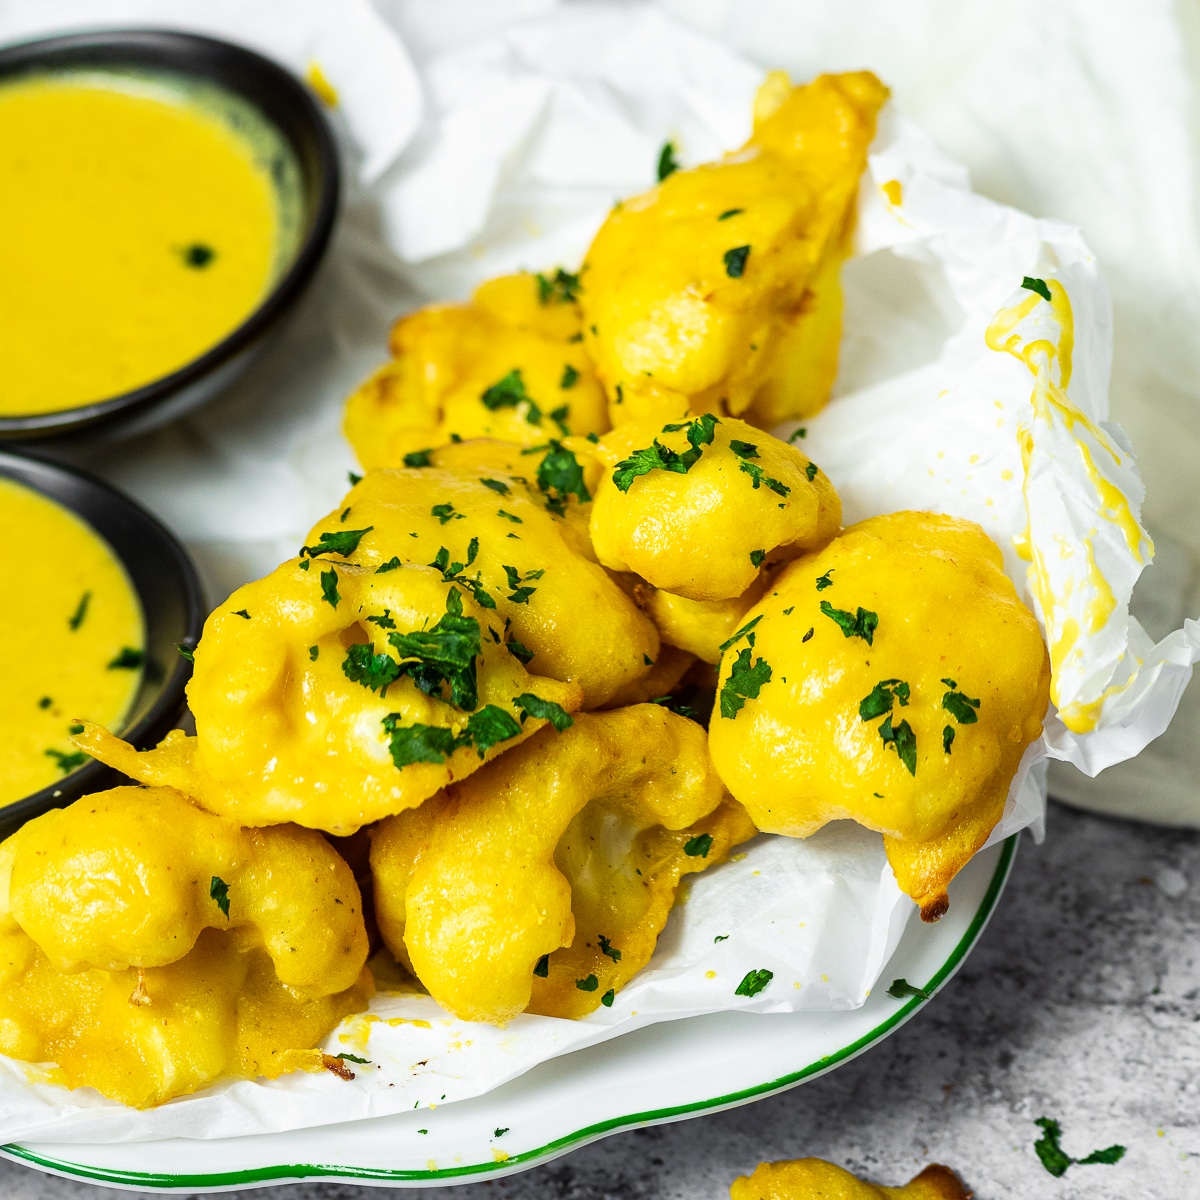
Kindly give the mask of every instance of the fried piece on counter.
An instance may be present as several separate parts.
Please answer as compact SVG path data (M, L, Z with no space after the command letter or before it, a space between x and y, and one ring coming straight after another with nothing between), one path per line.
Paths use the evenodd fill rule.
M443 448L429 467L370 472L345 498L346 521L336 511L319 523L309 535L310 544L339 537L348 527L368 529L349 556L352 561L375 569L395 559L408 563L440 563L444 574L469 581L472 594L491 600L509 642L534 674L580 685L587 709L609 703L621 688L642 678L659 654L659 639L653 624L596 562L586 531L590 495L583 464L558 442L527 456L502 443L481 441Z
M830 821L848 818L884 834L885 848L901 889L918 903L925 920L935 920L946 910L948 883L984 843L1004 811L1007 794L1026 747L1039 736L1049 700L1049 660L1038 624L1003 571L1000 550L975 523L930 513L902 512L867 520L849 529L822 551L791 563L774 579L769 595L747 612L740 634L723 656L709 745L720 776L763 831L805 838Z
M87 723L75 744L143 783L176 787L209 809L243 824L270 825L288 821L340 835L415 805L543 726L548 713L577 709L583 696L578 686L529 673L491 594L438 568L387 561L372 567L349 561L350 542L339 542L344 555L315 539L309 554L283 564L268 576L240 588L206 621L187 694L198 732L194 738L175 731L156 749L141 753ZM363 531L334 527L360 541Z
M970 1200L973 1195L950 1169L939 1164L930 1164L906 1185L895 1187L878 1186L865 1182L838 1166L816 1157L760 1164L751 1175L738 1177L730 1187L730 1200Z
M358 889L349 868L318 833L289 826L262 830L244 829L201 811L172 790L123 787L82 799L34 820L0 845L0 1052L28 1062L57 1064L51 1076L71 1087L90 1087L126 1104L144 1108L202 1088L220 1078L276 1077L293 1069L321 1070L326 1058L315 1047L345 1015L365 1008L375 988L366 967L367 941Z
M841 502L829 478L794 447L737 419L704 415L691 421L627 424L610 433L597 449L610 468L600 478L588 525L597 558L608 569L635 573L654 587L699 602L737 599L755 584L765 564L823 546L837 533L841 522Z
M780 72L769 77L756 101L754 131L746 145L715 163L673 173L650 192L615 205L592 243L580 274L585 344L607 393L614 426L632 420L663 421L688 410L735 414L765 427L819 410L826 402L836 372L842 301L838 270L848 251L855 196L886 89L869 71L823 76L794 90Z
M347 401L343 429L365 468L401 466L406 460L458 438L498 438L527 446L544 443L550 438L604 432L609 426L606 400L582 345L576 278L561 271L552 277L518 274L483 283L468 304L436 304L398 320L390 337L392 360L369 378Z
M703 728L656 705L642 705L580 716L558 735L542 732L476 775L412 811L382 822L372 831L376 914L384 941L441 1005L460 1018L501 1023L527 1009L555 1016L580 1017L606 1003L650 959L682 875L714 865L755 832L744 812L727 797L709 761Z

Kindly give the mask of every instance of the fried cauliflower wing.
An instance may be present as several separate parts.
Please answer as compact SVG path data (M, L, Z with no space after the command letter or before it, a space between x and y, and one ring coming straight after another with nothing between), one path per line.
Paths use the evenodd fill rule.
M664 421L685 410L740 414L763 426L817 411L826 401L836 372L842 303L838 269L847 252L855 196L886 89L869 71L824 76L793 90L781 74L770 76L756 102L754 132L745 146L714 163L674 173L649 192L616 205L595 237L580 273L585 344L607 393L613 425L635 420Z
M397 321L389 345L394 359L374 374L347 400L344 431L364 468L398 466L456 438L497 438L528 446L570 434L602 433L609 427L606 399L583 348L575 278L561 271L553 278L523 274L501 277L482 284L468 304L432 305Z
M359 891L349 868L319 834L293 826L248 830L200 810L173 790L120 787L36 818L0 846L0 1052L33 1063L53 1062L67 1087L94 1087L106 1096L140 1108L159 1103L227 1077L275 1077L293 1069L321 1069L325 1057L314 1047L346 1014L364 1009L375 988L365 967L368 946Z
M695 601L725 601L740 598L757 580L765 564L823 546L837 533L841 522L841 502L829 479L796 448L735 418L716 418L707 414L690 421L626 424L609 434L597 450L611 466L599 480L588 527L598 560L612 570L633 572L656 588Z
M947 907L946 885L983 844L1002 815L1011 781L1027 746L1039 736L1049 700L1049 660L1039 627L1003 571L1000 551L978 525L931 513L903 512L866 520L848 530L822 551L792 562L775 578L768 596L747 612L739 637L724 654L710 732L710 749L721 777L761 830L805 838L832 820L851 819L881 833L901 889L919 903L924 919L937 919Z
M904 1186L890 1187L868 1184L842 1168L821 1159L803 1159L760 1164L751 1175L738 1177L730 1187L730 1200L970 1200L973 1194L965 1188L953 1171L939 1164L931 1164Z
M363 566L315 539L309 554L283 564L268 576L238 589L206 622L187 695L198 729L195 738L174 732L156 749L140 753L95 726L86 725L76 744L143 783L175 787L217 813L249 825L290 822L341 835L422 801L543 725L542 709L573 710L582 700L578 686L529 673L491 595L436 568L386 560Z
M703 728L658 706L641 705L603 713L581 714L559 734L544 731L464 783L455 785L417 809L380 823L373 831L372 860L377 918L384 940L445 1008L462 1018L502 1023L524 1010L576 1018L612 1001L615 993L649 960L683 875L721 862L733 846L756 832L742 810L728 798L709 762Z

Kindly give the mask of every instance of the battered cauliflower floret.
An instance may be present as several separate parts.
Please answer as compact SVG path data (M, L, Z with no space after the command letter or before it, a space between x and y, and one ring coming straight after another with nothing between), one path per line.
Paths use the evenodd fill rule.
M825 545L841 527L841 503L828 477L794 447L735 418L715 418L707 414L691 421L625 424L607 436L597 450L611 468L600 478L588 526L598 560L612 570L633 572L658 589L696 601L722 601L740 598L757 580L764 565Z
M389 347L394 357L348 398L344 432L366 468L398 466L452 440L483 437L502 439L529 446L569 434L601 433L609 427L606 400L583 347L576 278L560 271L552 277L521 274L497 278L481 285L469 304L433 305L399 320L393 328Z
M251 1078L331 1065L316 1047L344 1015L364 1009L375 989L365 965L368 948L359 892L349 868L319 834L290 826L261 830L245 829L198 809L174 790L121 787L36 818L0 846L0 1052L29 1062L53 1062L67 1087L94 1087L108 1097L140 1107L158 1104L224 1077Z
M739 1176L730 1188L730 1200L971 1200L971 1195L951 1169L932 1163L906 1185L895 1187L874 1185L860 1180L849 1172L826 1161L814 1158L760 1164L750 1176Z
M198 732L194 738L175 731L156 749L141 753L91 725L75 741L91 754L144 783L176 787L211 810L245 824L269 825L288 821L340 835L419 803L542 726L544 711L573 711L583 698L577 685L531 674L523 664L527 651L510 637L493 595L467 575L473 555L464 547L465 562L423 567L389 559L367 567L349 557L371 533L336 523L333 535L313 539L305 554L237 591L209 617L195 653L195 670L187 692Z
M613 208L592 244L580 273L585 343L610 400L610 418L616 426L630 420L664 420L686 410L739 414L762 426L814 412L826 403L836 370L842 303L838 269L847 252L854 200L886 89L869 71L825 76L793 90L782 75L771 76L757 100L753 135L744 147L715 163L673 173L652 190Z
M769 584L770 576L764 572L742 595L730 599L709 601L693 600L643 583L634 587L634 595L640 607L651 616L662 640L667 646L676 647L715 667L720 662L723 645L738 629L747 610L761 598Z
M864 520L821 551L793 562L774 580L769 594L746 613L740 634L723 656L709 745L720 776L763 831L805 838L832 820L848 818L881 833L901 889L919 903L924 919L935 920L946 910L946 885L984 843L1003 813L1008 790L1026 747L1039 736L1049 700L1049 660L1037 622L1003 572L1001 552L978 525L929 513L905 512Z
M563 1017L580 1017L604 1004L650 959L682 876L722 862L732 847L756 831L740 807L728 799L710 763L701 726L656 706L644 705L577 717L559 734L541 733L474 776L413 811L380 823L371 833L376 912L382 936L397 958L411 969L440 1004L460 1018L501 1023L526 1010Z

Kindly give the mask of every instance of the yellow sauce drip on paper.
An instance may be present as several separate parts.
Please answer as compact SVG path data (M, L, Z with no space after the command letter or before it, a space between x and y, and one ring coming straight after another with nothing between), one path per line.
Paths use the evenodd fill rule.
M280 202L269 170L250 144L216 113L162 86L91 73L41 76L0 86L0 230L5 230L0 269L0 415L24 415L62 410L118 396L180 369L229 335L258 306L276 273L280 242Z
M145 641L139 600L122 566L106 543L80 518L39 493L13 481L0 479L0 526L21 552L0 591L0 804L9 804L56 782L88 760L71 745L69 727L78 718L118 729L135 699L141 678L140 657ZM134 665L109 665L123 661Z

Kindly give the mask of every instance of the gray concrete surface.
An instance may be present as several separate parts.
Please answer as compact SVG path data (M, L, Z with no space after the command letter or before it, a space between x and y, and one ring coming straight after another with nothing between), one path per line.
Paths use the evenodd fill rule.
M617 1135L539 1169L497 1183L406 1192L412 1199L501 1200L720 1200L734 1177L766 1159L816 1154L849 1166L882 1183L901 1183L931 1160L953 1165L982 1200L1182 1200L1200 1196L1200 956L1200 833L1152 828L1055 807L1045 845L1024 844L1009 888L981 944L946 990L893 1038L820 1080L739 1110L672 1125ZM1032 1149L1043 1114L1062 1121L1064 1148L1076 1158L1118 1141L1129 1148L1116 1166L1074 1166L1059 1180L1044 1171ZM101 1200L102 1190L2 1163L0 1193L3 1200ZM368 1200L380 1190L328 1182L274 1188L271 1200Z

